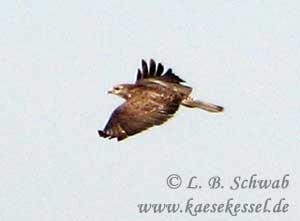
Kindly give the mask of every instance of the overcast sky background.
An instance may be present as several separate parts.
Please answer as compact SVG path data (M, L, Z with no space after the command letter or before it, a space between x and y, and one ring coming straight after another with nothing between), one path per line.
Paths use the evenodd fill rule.
M251 1L157 1L39 1L22 1L6 1L1 4L0 23L1 27L0 44L1 95L0 128L1 139L0 164L0 221L23 220L191 220L195 218L185 214L138 214L137 203L156 203L184 202L191 197L199 202L222 202L232 197L241 202L258 202L270 197L275 200L285 197L291 206L288 214L241 214L237 220L299 220L300 173L299 169L300 67L300 1L257 0ZM119 98L105 93L115 84L133 82L141 58L160 60L166 68L170 67L193 88L193 96L224 106L226 112L219 114L212 114L200 110L181 108L173 119L161 126L119 142L99 138L96 131L103 128L114 108L123 101ZM239 175L247 178L256 172L260 178L282 178L284 174L290 174L291 185L285 190L251 190L231 191L227 189L214 191L206 189L196 191L183 189L171 190L166 186L166 177L174 172L181 175L185 183L190 176L197 176L205 184L209 177L217 175L222 176L226 187L232 183L232 177ZM228 214L201 214L195 219L218 220L232 220Z

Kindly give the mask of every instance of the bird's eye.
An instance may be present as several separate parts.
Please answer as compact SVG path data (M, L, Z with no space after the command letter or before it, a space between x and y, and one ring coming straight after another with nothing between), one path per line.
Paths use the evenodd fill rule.
M115 87L114 89L118 91L119 89L120 91L120 87Z

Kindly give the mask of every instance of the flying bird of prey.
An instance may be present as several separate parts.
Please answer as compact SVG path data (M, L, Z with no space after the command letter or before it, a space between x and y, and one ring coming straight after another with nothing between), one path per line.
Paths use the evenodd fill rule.
M103 131L101 130L98 131L99 136L110 139L115 138L120 141L130 136L138 133L156 125L160 125L172 117L179 107L181 105L192 108L199 108L211 112L219 112L223 111L223 107L193 99L190 95L192 91L192 88L183 84L185 81L173 73L172 69L168 69L164 74L164 66L159 62L157 66L155 61L151 58L149 65L149 69L145 60L142 60L142 68L138 69L136 81L134 84L121 84L114 87L108 93L117 95L125 99L125 102L115 109L105 127Z

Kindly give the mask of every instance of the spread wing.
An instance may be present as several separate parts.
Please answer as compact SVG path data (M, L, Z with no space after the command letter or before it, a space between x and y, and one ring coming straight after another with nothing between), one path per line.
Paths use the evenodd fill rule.
M146 79L155 79L166 82L171 83L175 83L179 84L182 82L186 82L173 73L172 69L170 67L163 75L164 70L164 66L160 63L159 62L157 66L153 59L150 59L149 68L148 67L146 62L144 61L146 60L142 60L142 69L138 69L137 77L136 79L136 83L137 83Z
M145 60L142 60L142 68L138 70L136 82L136 85L145 85L149 87L152 85L155 87L159 86L158 85L168 89L169 91L173 91L174 92L179 93L183 96L187 96L191 93L192 89L191 87L182 84L180 83L184 82L186 82L173 73L172 69L168 69L164 74L164 68L162 64L160 63L159 62L157 66L153 59L150 59L149 65L149 69Z
M120 141L130 136L138 133L150 127L161 124L168 120L178 109L179 103L176 99L171 102L156 102L158 101L147 98L147 100L143 99L138 99L130 100L124 103L117 108L112 114L108 122L103 131L98 131L99 135L103 137L108 137L109 139L116 138Z

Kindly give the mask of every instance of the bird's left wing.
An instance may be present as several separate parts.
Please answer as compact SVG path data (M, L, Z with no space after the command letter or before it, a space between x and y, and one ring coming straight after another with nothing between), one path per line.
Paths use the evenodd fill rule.
M103 131L99 130L98 132L101 137L106 137L110 139L115 138L119 141L124 139L132 135L136 134L153 126L162 124L170 118L178 109L179 103L176 99L171 102L157 102L157 100L153 100L149 99L147 101L136 99L134 100L130 100L124 103L114 110L108 122Z

